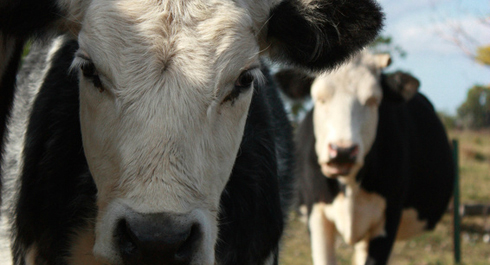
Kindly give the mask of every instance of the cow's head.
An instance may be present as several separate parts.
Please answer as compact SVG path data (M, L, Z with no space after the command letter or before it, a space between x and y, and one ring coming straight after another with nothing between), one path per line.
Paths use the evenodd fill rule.
M313 118L315 140L315 149L322 172L325 176L334 178L341 176L340 180L346 182L355 181L355 175L362 166L365 158L375 140L378 122L378 110L382 100L403 102L408 100L418 91L419 81L407 73L398 72L382 76L380 71L390 64L390 56L386 54L380 54L374 55L367 52L362 52L345 65L333 71L316 76L307 75L299 71L291 70L285 70L276 74L276 78L288 96L299 97L311 94L314 103Z
M137 264L143 260L149 264L215 264L214 249L217 240L220 197L230 175L242 137L255 82L262 80L259 56L268 55L271 59L312 70L319 70L335 66L375 37L380 27L382 18L377 5L370 0L330 1L186 0L93 0L89 1L61 1L72 19L67 25L78 38L79 48L71 69L79 69L80 85L80 113L84 149L89 166L98 190L97 202L98 206L93 252L98 259L110 263Z

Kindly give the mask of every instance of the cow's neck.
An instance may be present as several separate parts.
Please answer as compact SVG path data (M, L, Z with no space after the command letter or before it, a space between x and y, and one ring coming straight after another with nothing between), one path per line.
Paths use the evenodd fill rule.
M337 180L339 184L340 190L346 197L355 196L359 193L360 187L360 183L356 180L356 176L358 172L358 170L354 170L349 176L345 176L337 178Z
M340 193L335 199L333 203L327 210L327 215L330 220L334 221L337 229L347 243L352 245L364 238L370 238L384 234L383 228L384 226L384 211L386 207L386 203L384 199L377 194L368 192L362 189L359 182L355 182L355 177L350 179L346 178L338 179L340 187Z

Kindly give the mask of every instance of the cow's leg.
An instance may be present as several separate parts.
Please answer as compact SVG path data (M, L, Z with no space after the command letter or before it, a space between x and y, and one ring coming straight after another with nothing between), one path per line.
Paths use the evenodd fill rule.
M368 253L369 239L367 238L356 243L354 247L354 253L353 264L356 265L364 265L366 261L368 256Z
M313 263L315 265L336 265L335 252L335 245L336 229L334 223L330 222L326 217L325 212L325 204L319 203L314 205L310 214L308 221L311 242Z
M368 255L365 265L382 265L387 264L390 257L391 251L393 247L397 232L400 221L402 209L401 205L398 207L391 206L387 206L386 213L385 234L384 235L373 238L369 241L368 251Z

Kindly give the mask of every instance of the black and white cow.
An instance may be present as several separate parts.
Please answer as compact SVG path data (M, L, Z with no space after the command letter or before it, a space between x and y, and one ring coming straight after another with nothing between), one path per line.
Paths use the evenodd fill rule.
M290 64L314 71L334 67L374 38L381 27L382 17L379 6L372 0L120 0L1 0L0 5L0 66L2 82L0 94L11 102L16 71L22 45L28 37L37 36L46 39L55 34L65 35L46 56L47 69L39 81L40 87L32 108L27 127L17 190L12 209L12 251L14 264L180 264L199 265L226 264L277 264L277 253L287 205L291 145L287 120L273 85L259 58L265 54L275 61ZM9 103L1 110L0 116L8 117ZM12 176L4 176L9 184Z
M313 77L294 70L285 70L276 74L276 78L288 96L298 98L311 94L315 106L307 115L297 130L296 138L297 152L297 172L299 180L299 203L306 206L314 265L335 264L335 237L338 232L348 244L355 245L355 264L387 264L393 244L396 239L404 239L426 230L433 229L445 211L452 193L454 174L453 162L447 135L430 102L422 94L418 93L419 81L409 74L401 72L383 75L380 71L390 63L389 55L373 55L363 51L347 64L332 72Z

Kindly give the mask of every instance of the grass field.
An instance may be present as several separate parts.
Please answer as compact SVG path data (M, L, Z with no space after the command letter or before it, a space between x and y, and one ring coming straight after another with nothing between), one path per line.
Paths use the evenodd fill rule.
M450 137L459 140L460 154L460 181L461 203L465 204L474 203L490 204L490 131L475 132L465 131L450 131ZM452 216L447 213L434 231L419 236L407 241L396 243L394 250L394 256L392 260L393 265L439 265L453 264ZM463 217L461 235L462 241L462 264L471 265L482 265L490 264L490 243L486 243L484 237L490 237L490 215L487 221L482 217ZM281 254L281 265L308 265L312 264L311 260L309 240L306 225L300 221L298 216L292 213L290 223L286 232ZM337 256L339 265L350 264L353 251L351 247L344 243L341 238L337 238Z

